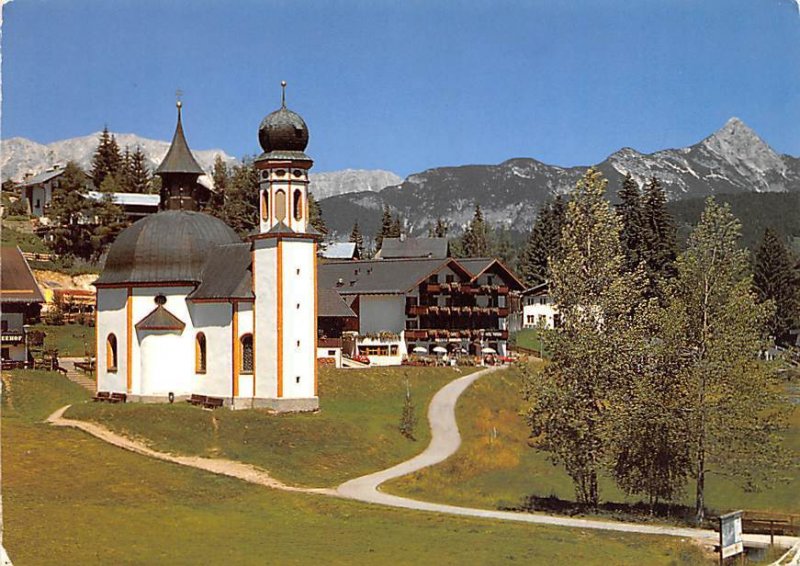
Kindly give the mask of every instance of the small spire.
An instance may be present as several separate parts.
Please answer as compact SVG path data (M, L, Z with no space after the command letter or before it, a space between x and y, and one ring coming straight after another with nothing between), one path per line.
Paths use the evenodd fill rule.
M285 98L287 82L284 79L281 83L282 90L281 101L282 108L286 108Z
M181 119L181 115L182 103L181 98L183 94L183 90L177 89L175 93L176 97L176 106L178 110L178 121L182 120Z

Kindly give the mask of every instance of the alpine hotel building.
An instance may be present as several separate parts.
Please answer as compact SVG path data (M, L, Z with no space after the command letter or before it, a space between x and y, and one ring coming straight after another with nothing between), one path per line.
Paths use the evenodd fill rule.
M162 179L160 212L141 219L122 232L109 250L105 268L97 281L97 391L127 394L128 401L163 402L185 399L194 394L220 398L231 408L265 407L280 411L302 411L318 409L316 362L317 310L316 250L320 235L308 222L308 171L314 162L304 153L308 142L308 128L301 117L285 107L285 96L281 108L263 118L258 134L263 153L255 161L260 177L260 221L258 231L245 242L223 221L199 211L203 188L196 181L203 172L189 149L183 133L179 101L177 126L171 147L156 172Z

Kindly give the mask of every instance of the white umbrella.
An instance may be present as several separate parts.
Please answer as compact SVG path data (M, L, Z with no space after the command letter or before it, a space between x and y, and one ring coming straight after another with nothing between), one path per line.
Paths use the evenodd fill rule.
M419 346L417 347L415 347L412 351L415 353L427 353L427 349L425 347Z
M482 353L486 353L495 354L496 352L496 350L490 347L483 347L481 351Z
M433 348L433 352L438 353L447 353L447 349L441 346L437 346Z

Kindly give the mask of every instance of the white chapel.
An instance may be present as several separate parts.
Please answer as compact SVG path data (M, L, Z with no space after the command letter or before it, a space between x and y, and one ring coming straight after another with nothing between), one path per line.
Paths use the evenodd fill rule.
M278 411L305 411L318 409L316 356L317 324L316 248L321 235L310 225L308 215L308 172L314 162L304 152L308 142L308 129L302 117L286 108L284 95L281 107L263 118L258 134L263 153L254 161L259 174L259 228L246 242L221 220L199 210L206 192L196 179L204 173L190 151L183 132L179 101L177 125L170 149L155 173L162 179L160 212L141 219L122 232L110 248L105 267L97 281L97 392L125 393L128 401L165 402L186 399L195 394L221 399L233 409L266 407Z

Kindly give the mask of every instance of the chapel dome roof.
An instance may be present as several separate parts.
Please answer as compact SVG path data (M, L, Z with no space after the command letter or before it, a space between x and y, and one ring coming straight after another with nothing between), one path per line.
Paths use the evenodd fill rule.
M258 133L260 144L265 153L290 151L303 152L307 147L309 136L307 125L300 115L283 106L281 108L267 115L261 122Z
M179 210L161 212L145 217L121 232L109 250L103 271L95 284L102 285L132 283L199 282L204 267L214 248L219 245L241 243L239 236L223 221L204 213Z

